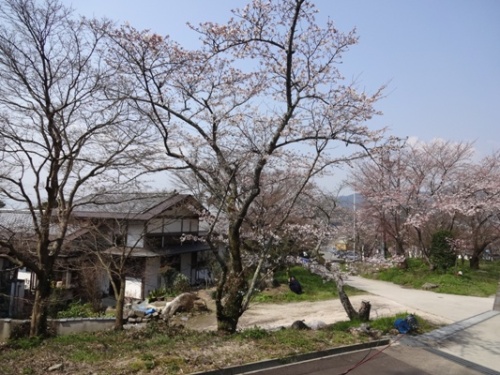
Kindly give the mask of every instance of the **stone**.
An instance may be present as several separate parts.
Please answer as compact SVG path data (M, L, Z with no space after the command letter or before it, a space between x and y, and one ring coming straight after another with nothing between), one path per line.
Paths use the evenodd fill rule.
M325 322L317 320L318 321L313 321L308 323L308 325L311 329L316 330L322 329L327 327L327 325Z
M307 330L311 328L303 322L305 321L300 320L296 320L298 321L293 322L291 326L292 329L301 330Z
M48 368L47 371L51 372L54 371L62 370L63 368L63 364L61 363L57 364L56 364Z
M169 317L173 316L176 312L181 311L188 312L192 310L194 306L194 302L200 299L197 295L192 293L187 292L183 293L176 297L172 301L167 303L161 312L162 317Z
M431 283L426 282L426 283L422 285L422 289L427 290L434 289L439 287L439 285Z
M138 317L142 318L146 316L146 312L138 309L134 309L136 310L133 310L135 316Z

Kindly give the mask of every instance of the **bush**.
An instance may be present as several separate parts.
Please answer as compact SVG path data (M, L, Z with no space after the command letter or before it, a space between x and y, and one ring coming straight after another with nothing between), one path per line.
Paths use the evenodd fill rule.
M164 287L160 287L162 288L159 288L152 290L148 293L148 297L147 297L149 302L153 302L159 300L163 300L168 294L168 292L166 288Z
M433 266L438 270L445 271L449 268L453 267L456 263L456 255L451 246L449 241L453 239L453 234L449 231L445 230L441 230L433 234L431 242L430 251L430 260Z
M190 283L188 278L183 274L182 273L178 273L174 279L172 287L173 291L175 294L179 294L184 292L188 292L190 289Z
M186 276L181 273L173 268L167 267L162 274L165 284L165 290L168 295L177 295L184 292L188 292L191 288L189 280Z
M81 303L81 301L76 301L69 304L68 308L57 313L57 318L88 318L97 317L101 315L98 313L94 312L93 307L91 303Z

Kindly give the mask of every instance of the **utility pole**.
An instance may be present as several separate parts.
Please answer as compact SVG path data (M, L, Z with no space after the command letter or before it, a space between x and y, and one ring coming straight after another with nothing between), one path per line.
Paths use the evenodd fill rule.
M356 192L354 192L353 199L353 211L354 215L353 219L353 248L355 254L356 252L356 243L357 229L356 224L357 226L356 219Z

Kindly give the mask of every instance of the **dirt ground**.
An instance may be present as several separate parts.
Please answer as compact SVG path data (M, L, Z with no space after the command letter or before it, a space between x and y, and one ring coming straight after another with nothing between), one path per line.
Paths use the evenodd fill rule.
M284 304L258 303L251 303L249 308L241 317L238 325L239 329L251 328L256 326L265 329L274 329L291 326L294 321L303 320L308 326L313 327L323 323L328 325L338 321L349 320L346 313L338 299L324 301L288 303ZM355 309L359 308L362 301L369 301L372 305L370 319L386 316L390 316L399 313L414 313L436 323L444 323L439 317L430 315L421 311L414 311L400 304L382 297L367 294L350 297L351 302ZM201 314L176 316L175 320L189 328L199 330L216 330L215 306L212 299L204 291L200 291L198 295L206 302L210 312Z

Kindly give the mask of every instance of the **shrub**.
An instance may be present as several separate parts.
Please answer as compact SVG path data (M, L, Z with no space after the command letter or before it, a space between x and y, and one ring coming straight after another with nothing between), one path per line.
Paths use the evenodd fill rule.
M86 318L97 317L101 315L95 312L91 303L81 303L81 301L76 301L69 304L68 308L57 313L57 318Z
M184 275L178 271L170 267L168 267L163 271L162 275L164 279L165 285L165 290L167 294L172 295L177 295L181 293L186 292L190 290L190 283L188 278Z
M449 231L445 230L441 230L433 234L431 242L430 251L430 260L432 264L435 268L439 270L444 271L452 267L456 264L456 255L451 246L450 241L453 238L453 234Z

